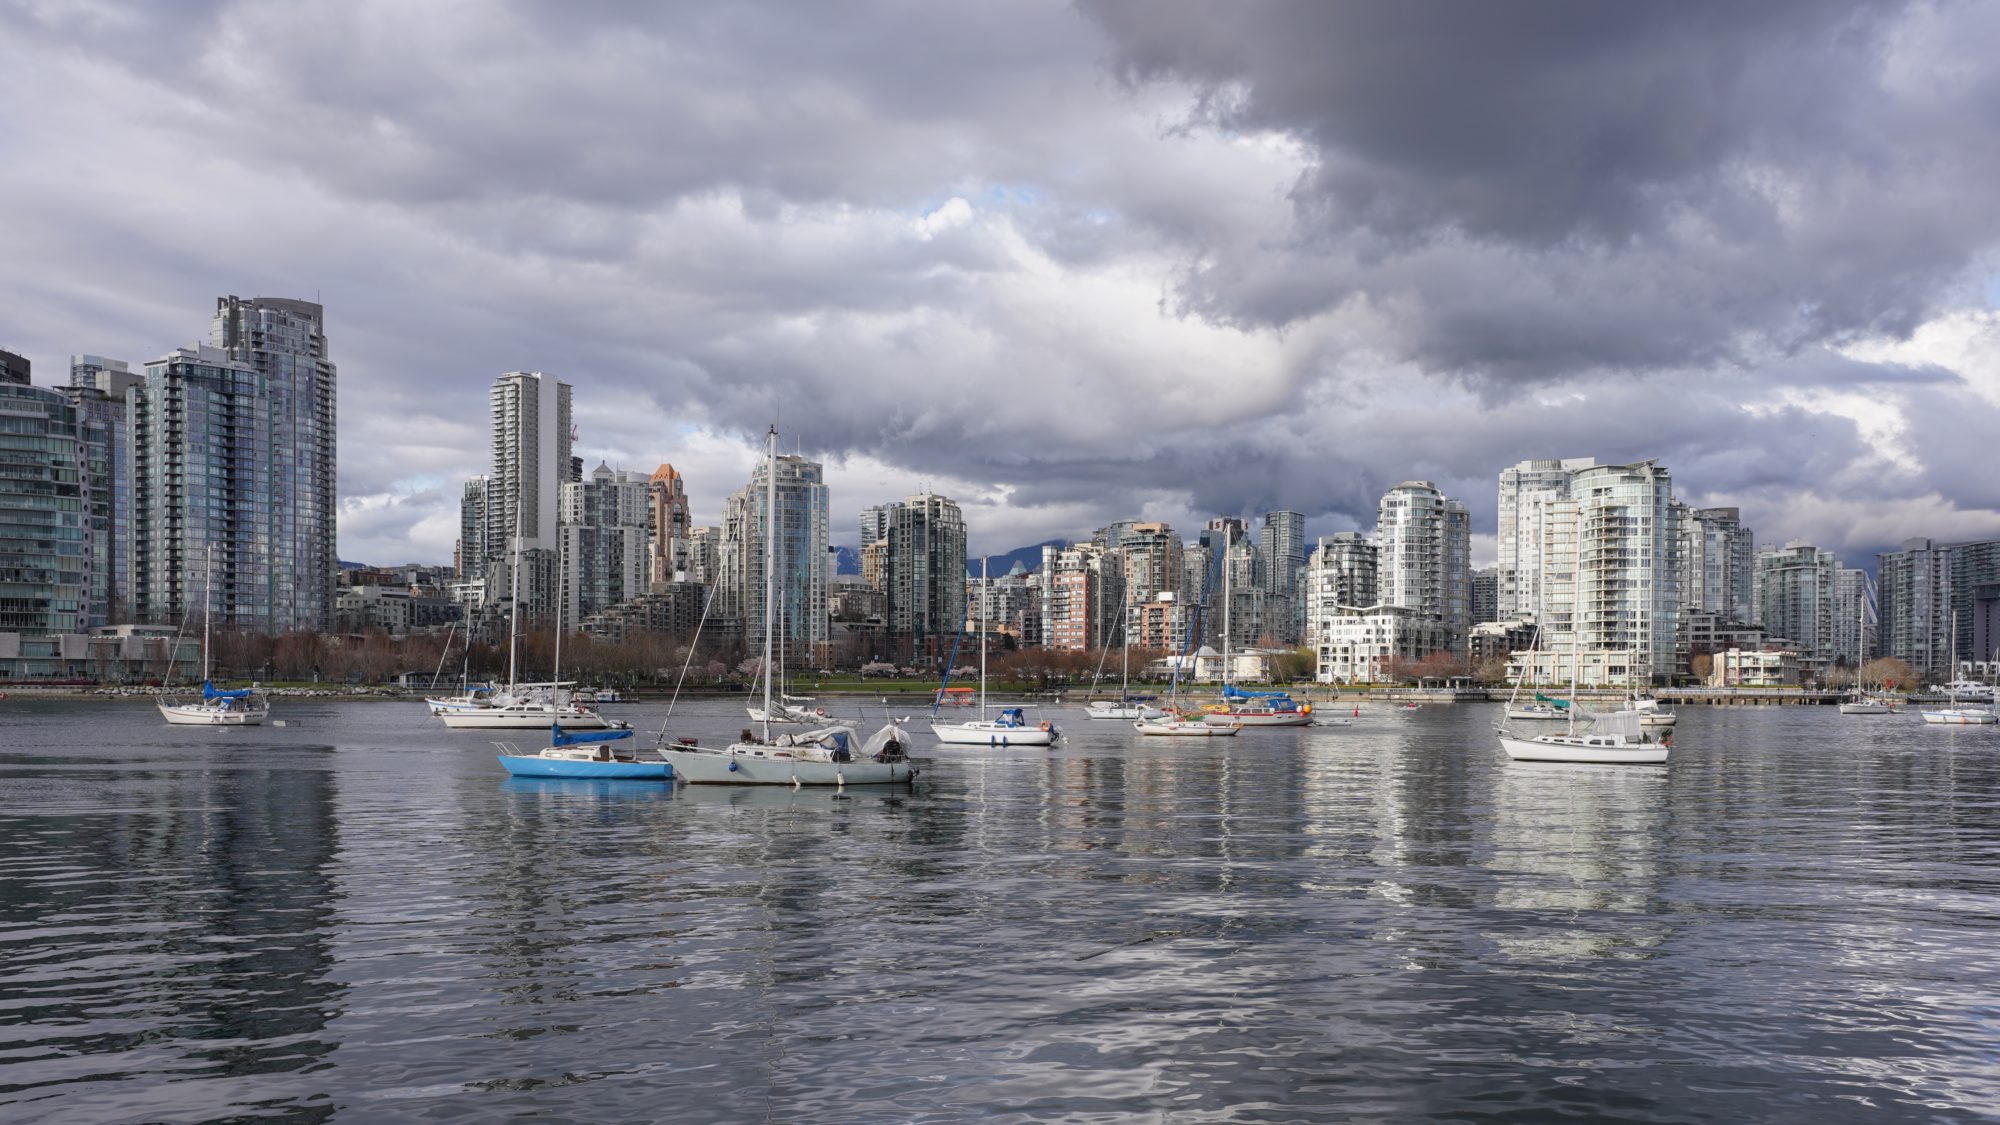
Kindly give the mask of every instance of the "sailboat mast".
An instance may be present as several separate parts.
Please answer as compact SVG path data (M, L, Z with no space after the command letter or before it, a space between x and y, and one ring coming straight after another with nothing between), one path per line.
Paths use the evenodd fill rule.
M1579 501L1573 529L1572 582L1573 599L1570 623L1572 658L1572 678L1566 715L1568 733L1574 736L1576 715L1580 706L1579 691L1581 652L1581 634L1580 630L1582 601L1581 579L1583 563L1583 510Z
M985 593L988 577L988 563L986 558L982 557L981 585L978 620L980 639L980 722L986 721L987 707L987 652L985 627Z
M208 560L202 569L202 685L208 685L208 620L216 615L216 544L208 543Z
M1233 628L1232 621L1233 599L1231 595L1231 556L1234 538L1229 531L1224 530L1224 552L1222 557L1224 604L1224 622L1222 682L1226 698L1231 678L1231 645Z
M561 692L560 663L566 593L565 587L566 567L559 537L558 544L558 580L556 589L557 603L553 657L552 692L559 696Z
M510 695L514 692L517 681L517 660L518 622L520 602L520 564L521 516L520 493L517 486L514 500L516 509L512 541L513 552L511 575L509 628L509 658L508 691Z
M762 738L769 741L769 719L772 709L772 669L775 599L774 594L777 523L776 514L776 453L777 431L772 425L767 436L767 455L766 530L764 548L764 580L765 584L763 669L764 673Z

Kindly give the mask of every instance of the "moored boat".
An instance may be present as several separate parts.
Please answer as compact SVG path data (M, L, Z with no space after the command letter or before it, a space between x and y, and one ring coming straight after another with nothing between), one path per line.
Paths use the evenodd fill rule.
M690 738L667 743L664 730L658 752L672 768L677 779L692 784L827 786L910 784L918 774L908 761L907 743L898 725L891 721L857 749L855 729L843 724L773 738L767 721L756 735L748 731L736 742L722 749L703 747ZM764 567L763 665L772 668L776 596L775 547L778 538L776 482L776 429L767 434ZM766 675L763 682L763 710L768 714L773 708L772 676Z
M538 729L555 725L574 730L621 730L628 724L605 718L599 713L572 701L564 691L556 690L545 695L509 696L489 706L439 711L435 716L452 730Z
M978 695L980 719L960 722L940 722L935 704L931 718L931 729L941 743L954 745L1023 746L1052 746L1062 733L1052 722L1030 723L1021 707L1002 708L997 719L987 720L987 666L984 621L980 630L980 679ZM943 699L950 690L948 682L940 688L939 700ZM981 582L986 582L986 562L982 559Z
M673 766L677 779L688 784L843 786L910 784L918 774L907 758L907 743L899 727L892 721L857 748L858 735L847 725L741 741L721 749L705 748L686 740L659 748L661 756Z
M1136 721L1133 725L1142 735L1169 737L1220 737L1235 736L1243 727L1239 724L1228 724L1209 721L1209 716L1192 717L1170 712L1155 718Z
M158 701L157 706L162 717L170 725L233 726L261 725L269 715L269 700L249 689L221 690L213 686L210 668L211 647L209 606L212 602L213 548L211 543L207 552L204 598L202 648L203 672L202 696L198 701L189 703Z
M507 744L495 743L502 751L498 760L510 775L521 777L576 779L671 780L672 770L668 760L656 753L643 753L616 743L634 736L630 730L571 733L555 725L550 746L533 755L515 754Z
M202 700L192 703L177 703L159 702L157 706L163 718L171 725L246 726L262 724L268 716L270 706L265 698L248 689L226 690L215 689L209 681L204 681Z
M1133 720L1155 718L1165 715L1163 711L1139 701L1092 700L1085 705L1086 717L1095 720Z
M1667 762L1671 747L1671 734L1657 737L1646 731L1637 712L1623 711L1583 716L1590 723L1586 730L1527 737L1516 736L1503 728L1499 732L1501 746L1512 761L1528 761L1609 764L1657 764Z
M1964 681L1955 681L1948 687L1949 693L1948 705L1943 708L1925 708L1919 712L1926 725L1964 726L1969 725L1994 725L2000 718L1989 708L1961 706L1959 700L1959 687ZM1956 612L1951 617L1953 641L1950 656L1951 667L1957 668L1956 647Z
M2000 720L1991 709L1974 707L1952 706L1944 708L1922 710L1921 715L1925 724L1940 725L1991 725Z
M1224 686L1225 702L1204 709L1203 720L1214 725L1233 725L1249 727L1280 726L1307 726L1313 723L1313 710L1310 702L1295 701L1285 692L1250 693Z
M1639 713L1641 725L1648 727L1673 727L1677 720L1677 714L1661 707L1660 702L1656 697L1634 697L1628 700L1627 710Z
M932 723L932 731L942 743L956 745L1022 746L1050 746L1060 737L1060 729L1047 720L1037 723L1029 721L1020 707L1007 707L999 710L997 718L990 720L972 720L960 723Z

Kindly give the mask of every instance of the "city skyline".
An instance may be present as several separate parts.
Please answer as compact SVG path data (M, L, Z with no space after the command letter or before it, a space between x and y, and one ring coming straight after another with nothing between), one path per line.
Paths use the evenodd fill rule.
M1308 538L1371 525L1374 502L1396 480L1425 478L1469 506L1475 563L1494 561L1495 470L1531 458L1670 463L1691 507L1737 507L1767 542L1809 541L1858 566L1911 537L1967 540L2000 535L2000 488L1984 470L1983 435L2000 427L1999 205L1985 186L1994 128L1978 83L2000 15L1975 5L1595 9L1253 5L1226 22L1212 8L1049 3L990 8L859 5L837 13L734 6L665 20L641 11L397 13L399 61L385 72L366 6L319 7L307 18L253 2L0 11L0 61L19 88L65 91L12 125L1 346L33 358L44 386L79 353L141 364L192 339L187 316L220 293L271 293L326 304L341 366L341 557L382 563L449 559L462 480L485 471L483 389L504 371L544 370L577 387L580 453L633 472L669 461L690 480L697 524L714 524L770 422L826 470L839 542L863 506L928 489L959 500L977 553L1079 535L1120 518L1194 526L1214 512L1300 511ZM154 66L161 52L232 61L190 85ZM480 76L538 73L527 86Z

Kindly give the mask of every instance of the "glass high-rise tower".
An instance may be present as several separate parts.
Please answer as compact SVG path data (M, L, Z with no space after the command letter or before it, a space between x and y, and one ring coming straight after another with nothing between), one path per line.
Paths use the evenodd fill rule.
M212 547L214 593L208 604L218 626L277 633L298 628L295 575L278 582L273 571L293 564L294 551L282 548L273 532L274 415L266 377L219 348L196 344L147 363L144 376L129 392L132 469L132 543L131 594L136 621L170 624L183 618L204 589Z
M794 454L776 458L777 536L775 568L778 634L788 654L787 666L795 668L816 655L828 639L826 559L829 530L829 497L821 464ZM760 458L748 485L727 499L719 549L719 588L716 595L717 612L741 619L746 649L756 653L762 647L765 594L763 555L766 533L766 463Z
M0 632L38 636L79 632L86 623L90 546L85 466L88 450L78 409L57 391L28 385L28 361L11 353L0 353L0 413L7 417L0 429L0 559Z
M242 298L233 296L218 298L209 343L261 377L268 429L267 484L258 485L268 527L270 571L265 589L250 596L269 603L251 608L251 616L269 621L264 628L276 632L324 630L329 624L337 572L337 369L328 357L323 308L319 303L283 298Z

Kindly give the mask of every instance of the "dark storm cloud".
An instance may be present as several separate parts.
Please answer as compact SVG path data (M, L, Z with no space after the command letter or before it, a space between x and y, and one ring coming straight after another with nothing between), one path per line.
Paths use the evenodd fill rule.
M1298 227L1282 246L1224 248L1188 277L1180 295L1192 312L1278 325L1354 299L1393 309L1398 350L1437 371L1545 381L1592 369L1647 370L1742 360L1746 348L1797 349L1863 332L1905 332L1941 305L2000 231L2000 204L1992 192L1996 128L1991 10L1884 3L1344 3L1148 4L1087 0L1083 7L1116 41L1115 66L1131 83L1184 82L1196 92L1195 127L1283 132L1307 145L1313 158L1293 189Z

